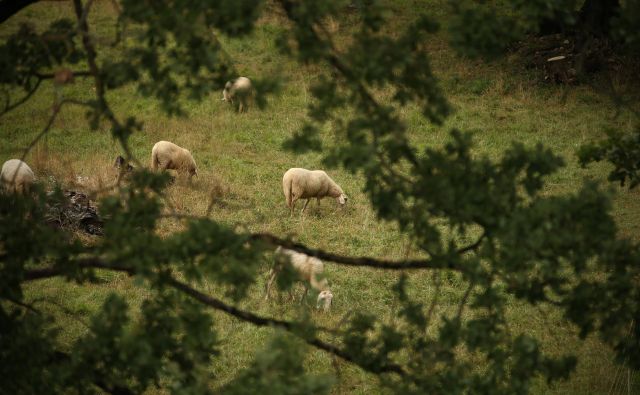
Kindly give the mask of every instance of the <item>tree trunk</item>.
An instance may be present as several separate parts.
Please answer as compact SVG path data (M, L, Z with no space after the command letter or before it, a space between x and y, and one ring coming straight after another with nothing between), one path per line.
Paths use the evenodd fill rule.
M586 0L578 14L577 28L580 35L589 35L599 37L604 37L609 34L611 25L611 20L618 12L620 8L620 0Z

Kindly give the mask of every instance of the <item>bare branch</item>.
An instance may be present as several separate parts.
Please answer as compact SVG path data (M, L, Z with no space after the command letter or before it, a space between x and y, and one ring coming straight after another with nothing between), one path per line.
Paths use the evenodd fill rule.
M12 303L16 305L24 308L32 312L37 314L41 314L42 313L30 304L13 299L13 298L6 297L3 299L5 299Z
M432 277L432 281L435 282L435 294L432 300L428 311L427 312L425 323L425 332L429 326L434 312L439 300L441 293L441 284L442 284L440 272L434 270Z
M91 77L92 75L91 71L85 70L81 70L77 71L70 71L74 78L75 77ZM36 73L33 75L40 79L54 79L56 75L55 73Z
M486 236L486 232L483 232L476 242L472 244L465 247L463 247L457 250L458 253L461 254L477 249L480 245Z
M326 351L358 366L372 373L394 373L404 376L406 373L402 367L396 364L388 364L377 367L363 366L347 353L338 347L314 337L303 336L297 333L295 323L262 317L226 304L219 300L203 293L173 278L168 278L168 284L204 304L217 310L222 311L239 319L257 326L279 327L300 337L309 344L319 349ZM127 266L108 264L98 258L87 258L77 262L77 267L85 269L94 268L125 272L132 276L136 274L134 269ZM61 269L53 267L48 267L25 271L24 280L29 281L59 276L63 274Z
M29 90L25 96L16 102L12 104L8 103L7 104L2 112L1 114L0 112L0 117L3 116L12 110L18 107L28 101L38 89L43 79L39 77L37 81L31 90ZM9 98L6 99L9 100Z
M466 271L466 267L458 265L456 262L443 258L433 259L406 260L398 261L384 260L366 257L348 257L331 253L318 249L310 248L302 244L289 240L283 239L273 235L265 233L256 233L251 236L251 239L264 242L271 245L275 245L294 250L324 260L348 266L369 267L379 269L401 270L410 269L447 269L462 272Z
M465 292L458 308L456 316L458 322L461 322L462 314L467 303L469 297L475 285L475 281L471 281Z
M87 54L87 62L89 66L89 71L93 76L96 89L96 95L98 99L98 111L108 119L111 123L113 128L119 130L123 129L123 125L118 121L106 100L105 95L105 86L97 64L97 53L91 39L89 32L89 27L87 21L88 10L92 3L92 0L88 1L86 7L83 7L81 0L73 0L74 9L78 22L78 27L82 37L83 46ZM120 137L119 140L123 150L128 160L133 161L137 166L142 167L142 165L133 155L125 138Z
M72 99L64 99L53 106L53 110L51 115L46 125L41 131L30 143L25 149L20 159L23 161L29 153L42 138L49 132L61 109L64 104L73 104L78 105L91 106L90 103L80 101ZM15 178L18 174L17 170L11 183L15 182Z

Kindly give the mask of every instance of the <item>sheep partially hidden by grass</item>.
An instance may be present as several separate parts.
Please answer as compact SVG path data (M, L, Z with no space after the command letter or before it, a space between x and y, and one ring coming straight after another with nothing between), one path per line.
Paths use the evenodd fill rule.
M26 194L30 191L31 186L35 181L35 175L29 166L21 160L17 159L10 159L3 164L0 174L0 183L4 189L8 190L9 192Z
M190 181L194 175L197 176L197 169L196 164L189 150L183 148L173 143L166 141L159 141L153 146L151 158L151 166L152 170L160 170L173 169L180 173L188 173Z
M301 168L291 168L283 175L283 190L286 200L287 205L290 209L292 216L294 211L295 203L300 199L307 199L300 214L302 214L306 208L311 198L317 198L318 205L320 205L320 199L328 196L335 198L340 206L344 206L348 198L340 186L336 183L323 170L314 170L312 171Z
M223 96L222 101L226 101L232 104L238 103L238 111L243 112L247 110L249 102L253 96L253 89L251 81L245 77L241 77L227 82L223 90Z
M328 286L328 281L322 277L324 269L324 264L320 259L295 251L278 247L275 252L276 256L276 261L269 273L269 277L266 285L265 300L269 299L272 285L278 274L283 268L283 264L289 264L298 272L300 279L304 282L305 290L301 300L303 303L308 291L308 284L313 288L319 292L317 300L316 308L321 308L325 311L329 310L332 303L333 295Z
M118 155L115 161L114 166L118 173L116 177L118 181L125 178L132 173L135 169L125 158L120 155Z

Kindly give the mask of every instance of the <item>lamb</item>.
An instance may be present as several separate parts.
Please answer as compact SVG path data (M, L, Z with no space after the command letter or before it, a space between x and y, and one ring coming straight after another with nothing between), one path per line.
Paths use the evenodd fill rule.
M300 214L302 214L306 208L311 198L317 198L318 206L321 199L328 196L335 198L341 207L345 205L347 198L341 187L337 184L322 170L314 170L312 171L301 168L291 168L283 175L283 189L287 205L290 209L292 215L293 215L295 204L299 199L307 199Z
M253 96L253 89L251 81L245 77L240 77L236 79L227 82L223 90L223 96L222 101L226 101L232 104L237 100L239 104L238 111L241 112L248 110L248 102Z
M188 172L190 181L194 175L197 176L197 169L196 164L189 150L183 148L173 143L166 141L159 141L152 147L151 164L152 170L160 170L173 169L179 172L179 173Z
M300 302L304 301L308 291L308 282L315 290L319 291L316 308L321 308L325 311L328 311L332 303L333 295L328 286L328 281L321 276L324 270L324 264L320 259L295 251L278 247L275 252L276 254L276 262L269 273L269 278L266 287L265 300L269 299L271 287L277 275L282 269L282 258L288 261L299 274L301 280L305 281L305 291Z
M26 163L19 159L10 159L3 164L0 174L0 183L9 191L15 193L20 193L24 194L28 193L32 185L35 181L35 176L32 170Z

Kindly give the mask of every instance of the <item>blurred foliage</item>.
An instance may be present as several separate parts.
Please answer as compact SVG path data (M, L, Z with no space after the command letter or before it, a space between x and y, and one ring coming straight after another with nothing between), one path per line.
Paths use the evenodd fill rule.
M348 4L342 1L277 1L292 26L277 37L278 50L302 63L323 65L323 73L313 87L308 124L284 145L293 151L323 150L325 162L364 175L366 192L379 219L395 223L427 257L425 269L459 273L467 289L456 311L435 313L405 292L409 281L404 275L393 288L400 306L390 322L360 311L351 316L331 347L315 338L315 330L296 323L277 324L308 342L378 375L381 386L394 393L452 393L523 394L529 392L533 377L543 377L549 382L569 377L577 362L574 356L545 353L534 336L512 332L504 309L510 296L532 305L553 305L586 336L595 332L615 350L618 360L640 369L640 335L637 329L629 334L630 323L640 315L639 246L618 237L608 195L589 182L573 193L554 197L541 194L547 178L563 165L563 160L545 147L514 144L495 160L474 153L471 134L452 129L450 141L441 147L419 149L411 143L399 111L408 104L416 105L427 120L440 126L451 109L430 67L430 55L423 44L439 27L429 16L421 14L393 35L381 33L390 14L377 2L357 2L357 26L347 48L337 48L325 24L328 18L340 18ZM41 190L27 197L0 194L0 383L1 393L140 393L157 386L172 394L211 393L216 380L207 369L218 352L215 326L207 310L212 307L258 325L266 325L265 319L200 294L188 285L211 279L233 302L242 301L259 274L267 246L251 235L204 218L186 219L186 228L162 239L155 230L166 209L160 196L169 178L139 170L119 194L102 198L99 208L106 221L103 237L88 245L44 224L44 210L60 191L47 195ZM86 103L94 113L94 127L101 118L109 121L114 135L123 140L142 127L133 117L122 123L111 110L103 92L134 83L142 94L156 97L168 114L181 114L180 97L201 99L235 75L216 35L241 37L251 32L264 7L253 1L193 1L143 2L124 0L117 28L119 39L128 39L120 57L104 57L97 53L83 24L61 20L42 33L24 25L0 46L0 81L4 86L30 88L39 75L86 60L98 86L96 100ZM80 284L95 280L94 268L125 272L148 290L139 310L132 312L129 302L114 292L91 317L85 333L63 346L57 334L66 330L51 316L26 303L22 290L25 282L58 275ZM575 2L574 1L453 2L452 44L468 55L495 55L545 16L572 15ZM305 373L303 342L278 334L254 362L218 391L225 393L327 393L332 385L332 378ZM584 160L605 158L621 164L615 180L634 179L636 173L626 170L634 160L619 152L636 142L622 139L585 151ZM320 145L318 130L330 124L338 137L327 148ZM277 82L263 76L259 92L277 88ZM383 101L375 91L390 87L393 93ZM74 1L80 21L86 13L80 0ZM477 240L468 246L456 240ZM617 29L632 42L633 35Z
M617 182L623 187L627 182L629 189L636 187L640 182L640 139L640 130L628 135L623 135L615 131L609 130L607 139L602 141L583 145L578 152L578 157L582 166L586 166L590 163L605 160L613 164L614 168L609 175L609 181L613 182Z

